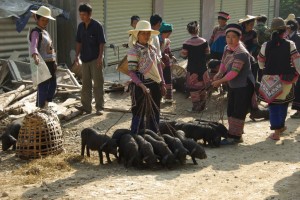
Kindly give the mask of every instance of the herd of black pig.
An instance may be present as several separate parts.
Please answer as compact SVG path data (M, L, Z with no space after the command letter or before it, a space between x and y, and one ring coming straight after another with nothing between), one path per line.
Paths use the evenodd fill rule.
M108 163L111 163L110 154L113 154L119 163L123 163L125 167L148 168L152 168L161 165L169 169L178 164L186 164L187 154L191 157L194 164L197 164L196 158L199 159L206 159L207 157L203 146L219 147L220 145L221 138L227 138L228 130L223 124L216 122L201 120L196 120L188 123L169 121L160 122L159 127L159 134L147 129L140 130L138 134L132 135L129 129L117 129L111 137L104 134L99 134L94 128L86 128L81 131L81 154L83 157L86 148L88 158L90 155L90 150L99 152L100 164L103 164L103 154L104 152ZM15 151L19 131L23 120L17 120L8 126L5 132L1 137L3 151L7 150L12 146ZM203 145L197 143L198 139L203 141Z

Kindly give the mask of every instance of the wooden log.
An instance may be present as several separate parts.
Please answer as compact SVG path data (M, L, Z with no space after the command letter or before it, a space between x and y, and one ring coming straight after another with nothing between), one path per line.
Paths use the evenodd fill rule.
M5 107L6 107L15 99L16 99L25 88L25 85L21 85L18 89L16 89L14 94L12 94L5 98L4 102L0 105L0 110L3 111Z
M81 115L82 113L82 111L80 111L74 108L71 108L69 109L59 117L63 120L68 121L76 117L77 116Z
M10 110L16 109L24 106L25 104L25 102L31 102L36 101L37 92L35 92L27 96L15 103L5 108L4 111L6 112Z
M16 101L21 99L31 94L37 90L37 88L30 87L32 88L25 90L20 93L20 95L17 95L19 96L15 99Z
M107 111L114 112L118 112L131 113L131 110L129 109L118 108L108 107L104 107L104 110Z
M70 85L63 84L57 83L57 87L67 88L72 89L77 89L82 88L80 86ZM28 84L32 84L33 82L29 80L23 80L19 82L22 82L20 83ZM11 82L15 82L17 81L13 81Z

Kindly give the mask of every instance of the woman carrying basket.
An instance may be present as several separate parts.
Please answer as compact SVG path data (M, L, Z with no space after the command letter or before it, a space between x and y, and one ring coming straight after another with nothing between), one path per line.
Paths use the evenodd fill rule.
M158 132L158 127L160 116L160 104L161 98L165 95L166 91L161 65L155 47L151 45L151 35L158 35L159 31L152 30L149 21L142 20L137 23L136 29L127 32L132 35L132 40L133 46L127 53L129 76L131 77L133 84L131 85L132 113L131 133L135 134L142 129L147 128L155 132ZM151 112L146 114L147 107L153 112ZM147 123L145 128L144 124L144 120L145 116Z

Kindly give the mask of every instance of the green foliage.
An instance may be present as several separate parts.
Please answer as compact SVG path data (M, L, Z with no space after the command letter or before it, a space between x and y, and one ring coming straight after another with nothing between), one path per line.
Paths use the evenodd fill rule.
M283 18L283 19L287 18L287 16L291 13L295 14L296 17L300 17L300 0L280 0L280 5L279 16Z

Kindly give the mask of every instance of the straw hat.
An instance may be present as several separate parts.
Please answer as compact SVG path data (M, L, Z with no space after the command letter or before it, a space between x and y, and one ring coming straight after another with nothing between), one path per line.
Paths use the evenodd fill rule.
M252 20L257 18L257 16L247 15L246 14L246 18L243 19L239 19L238 22L240 24L244 23L244 22Z
M37 15L39 15L52 20L54 20L56 19L51 16L51 11L48 7L44 6L41 6L37 11L33 10L30 10L31 12Z
M294 14L292 13L290 13L286 19L284 21L285 23L290 20L294 20L296 18Z
M144 20L140 20L137 24L135 29L131 30L128 31L128 34L131 34L137 38L137 35L139 31L147 31L151 32L151 35L159 35L160 32L152 29L150 23L148 21Z
M270 30L272 31L276 30L280 30L284 29L283 30L287 28L288 26L286 25L284 20L280 17L277 17L272 20L272 21Z

